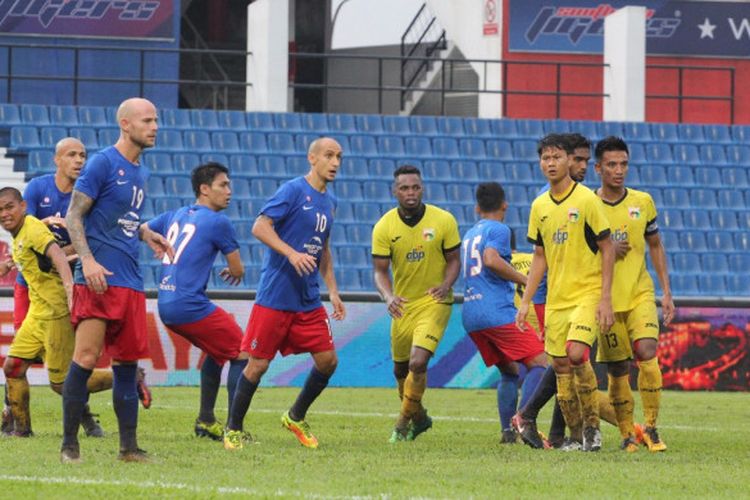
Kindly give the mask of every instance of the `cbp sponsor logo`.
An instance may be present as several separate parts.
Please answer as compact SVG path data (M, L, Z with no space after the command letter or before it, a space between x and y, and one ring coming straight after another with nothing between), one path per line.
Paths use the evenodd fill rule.
M140 22L150 20L159 7L159 3L152 0L124 0L120 1L104 0L48 0L44 1L16 0L7 0L0 3L3 15L0 19L0 24L4 23L8 17L36 19L45 28L57 19L79 20L96 19L101 19L110 11L119 12L118 19L124 21L136 21Z
M574 223L578 221L580 216L579 211L577 208L573 207L568 210L568 221Z
M604 26L604 18L618 10L609 4L601 4L595 7L565 6L556 7L548 6L541 8L526 32L525 37L530 44L534 44L542 35L560 35L567 36L571 43L576 46L583 36L603 36ZM655 9L647 9L646 18L646 36L650 38L671 38L681 23L680 17L654 17Z
M615 242L621 242L628 241L628 236L627 225L623 226L623 227L615 229L611 234L611 239Z
M552 239L554 244L563 244L567 241L569 236L567 231L565 227L558 229L553 235Z
M426 228L424 229L423 230L423 239L426 241L430 241L434 240L435 236L435 229L433 228Z
M425 253L422 247L418 246L410 251L406 254L406 258L407 262L414 263L419 262L425 257Z
M640 207L628 207L628 214L631 219L636 220L640 219L641 215Z
M136 212L130 211L120 218L119 218L117 222L123 232L127 237L131 238L135 236L137 232L140 225L140 217Z

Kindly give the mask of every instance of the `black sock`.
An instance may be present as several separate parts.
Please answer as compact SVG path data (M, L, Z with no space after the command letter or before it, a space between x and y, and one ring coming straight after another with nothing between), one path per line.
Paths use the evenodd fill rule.
M555 403L553 411L549 435L550 439L555 438L563 438L565 434L565 430L566 424L561 410L556 398L555 399Z
M536 420L541 409L557 392L557 384L555 372L550 365L545 371L534 392L524 407L520 411L523 418L529 420Z
M201 370L200 377L200 403L199 420L206 423L212 423L216 421L214 410L217 397L221 381L222 366L217 363L213 358L207 356L204 360Z
M250 381L243 375L239 377L232 404L230 410L227 426L228 430L243 430L243 422L255 392L259 384Z
M248 361L246 358L242 360L231 360L228 372L227 381L228 403L228 412L231 411L231 406L237 386L239 380Z
M296 421L304 420L308 409L314 401L326 387L331 375L326 375L320 372L313 366L297 399L290 409L289 414L292 419Z
M87 388L87 382L93 371L85 369L72 360L63 387L63 442L63 446L74 446L78 444L78 440L77 436L84 409L87 403L89 394Z
M124 451L134 451L138 448L136 435L139 400L136 385L136 380L137 364L122 364L120 365L113 365L113 384L112 395L114 408L118 421L120 440L120 449Z

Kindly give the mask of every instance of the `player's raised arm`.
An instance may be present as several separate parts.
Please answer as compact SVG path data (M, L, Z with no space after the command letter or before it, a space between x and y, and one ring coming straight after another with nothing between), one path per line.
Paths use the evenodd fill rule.
M327 287L329 292L329 299L334 309L332 317L337 320L343 320L346 316L346 312L344 304L340 297L335 276L333 260L328 241L326 241L319 265L319 272Z
M516 324L520 330L524 330L531 301L547 269L547 263L544 248L539 245L535 245L526 285L518 310L516 318Z
M646 240L649 246L649 253L658 279L662 290L662 297L661 302L663 314L663 324L668 325L673 318L675 308L671 292L671 287L668 273L666 253L660 237L659 233L655 233L646 236Z
M94 257L88 244L85 232L83 220L85 216L90 210L93 205L94 200L85 194L79 191L74 189L68 211L65 220L70 238L73 246L81 262L82 270L84 276L88 287L93 291L100 294L105 292L107 288L107 282L106 277L113 274L97 262Z
M286 257L300 276L312 274L317 266L315 258L310 254L298 252L280 238L273 226L273 220L267 216L262 214L256 218L252 231L253 236L276 252Z

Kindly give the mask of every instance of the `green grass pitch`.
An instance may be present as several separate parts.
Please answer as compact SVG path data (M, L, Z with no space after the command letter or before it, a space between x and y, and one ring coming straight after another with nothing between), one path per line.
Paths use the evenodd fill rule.
M750 409L748 393L665 392L659 430L669 449L665 453L651 454L644 448L632 455L619 450L619 436L614 428L603 423L604 447L600 453L540 451L521 445L500 445L494 390L427 389L425 403L434 419L434 428L413 442L391 445L387 442L398 407L395 389L327 389L313 406L307 419L321 443L319 450L306 450L280 424L280 417L296 397L297 389L260 388L245 422L259 442L234 452L225 451L220 443L193 437L192 428L198 405L198 388L155 388L153 408L139 413L140 445L154 457L151 464L122 464L115 459L118 442L109 392L92 396L92 409L100 414L107 435L104 439L81 438L83 464L62 466L59 462L61 399L45 387L32 388L32 420L36 436L30 439L0 438L0 497L7 498L131 498L136 497L213 498L230 496L340 498L500 498L545 497L668 498L747 497L750 493ZM218 417L225 418L226 392L221 390ZM540 417L540 429L548 427L549 407Z

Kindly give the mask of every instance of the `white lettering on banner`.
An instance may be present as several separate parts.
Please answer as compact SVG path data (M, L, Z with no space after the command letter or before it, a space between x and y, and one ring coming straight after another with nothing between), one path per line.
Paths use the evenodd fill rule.
M747 18L743 18L739 25L736 25L734 18L728 18L728 22L736 40L740 40L744 33L750 40L750 20Z

